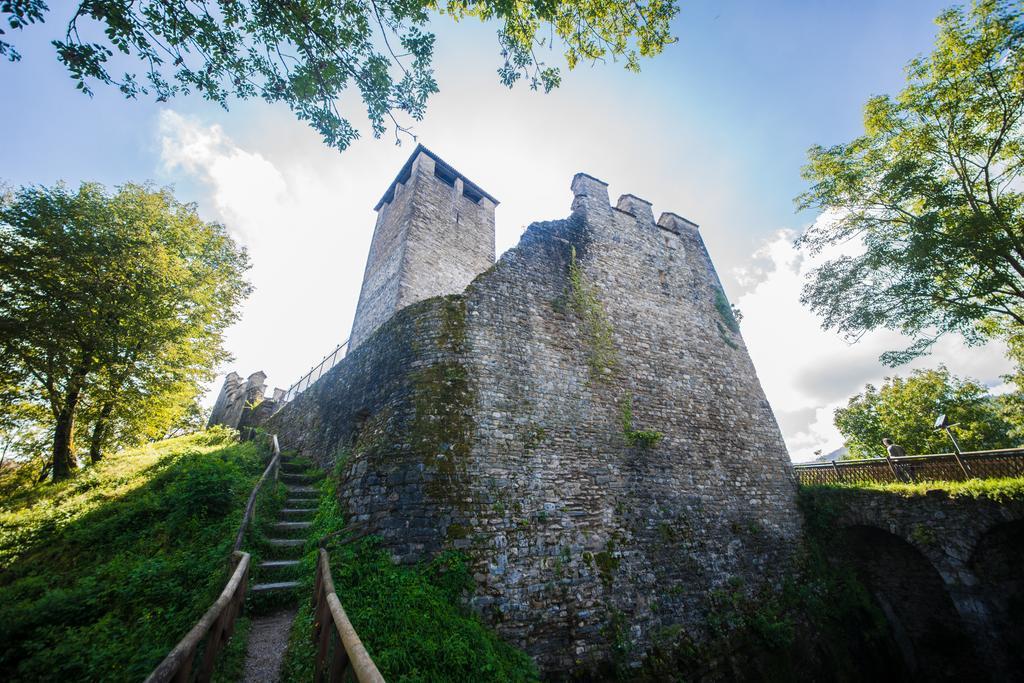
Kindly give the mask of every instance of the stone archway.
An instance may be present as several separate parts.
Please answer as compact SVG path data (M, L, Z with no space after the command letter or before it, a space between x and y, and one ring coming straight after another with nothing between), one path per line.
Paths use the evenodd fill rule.
M984 667L979 659L942 579L930 561L917 548L898 536L873 526L853 525L839 531L832 546L833 558L851 566L871 592L888 621L890 634L907 667L915 678L931 681L954 680L984 680Z
M1024 519L996 524L979 539L968 563L969 568L978 581L976 593L984 602L988 613L985 625L985 638L992 646L992 656L1000 662L1004 671L1012 677L1007 680L1024 680Z

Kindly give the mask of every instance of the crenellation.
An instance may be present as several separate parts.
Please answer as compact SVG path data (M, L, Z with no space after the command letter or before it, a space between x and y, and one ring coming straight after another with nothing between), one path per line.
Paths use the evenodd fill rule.
M652 207L652 203L648 201L631 194L624 194L619 197L616 206L617 209L633 216L646 224L654 225L654 219Z
M266 374L261 371L254 372L243 382L238 374L233 371L226 376L220 393L211 411L207 426L221 425L237 429L244 420L246 412L250 411L265 400L265 384Z
M572 180L571 187L574 198L571 208L573 212L590 211L607 212L611 206L608 193L608 184L594 177L584 173L577 173Z
M683 234L683 230L696 230L700 227L695 223L674 213L668 212L663 212L660 216L657 222L658 226L668 231L679 235Z

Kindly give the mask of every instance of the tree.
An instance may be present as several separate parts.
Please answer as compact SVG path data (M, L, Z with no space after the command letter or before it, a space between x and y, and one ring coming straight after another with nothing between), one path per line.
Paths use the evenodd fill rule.
M177 202L169 191L127 183L111 195L99 184L85 183L74 193L61 184L51 188L25 188L0 196L0 367L17 380L28 399L49 409L53 433L51 462L54 480L67 478L76 465L74 442L77 418L85 409L98 447L93 454L97 459L112 422L150 418L159 405L177 401L182 411L225 355L222 331L238 317L238 305L250 290L244 276L248 260L219 224L202 222L194 206Z
M847 244L862 244L860 253L831 258L809 275L800 299L823 317L824 325L854 339L877 327L897 330L915 339L908 349L883 354L883 361L895 365L922 354L944 333L960 333L973 343L1024 328L1024 199L1020 179L1024 164L1024 25L1020 3L1000 0L978 0L966 14L957 8L941 14L935 49L930 56L909 62L907 87L896 97L882 96L871 99L865 109L865 134L847 144L811 148L804 176L813 186L797 198L798 207L827 210L826 219L819 220L797 242L812 254Z
M952 447L946 434L934 431L933 425L939 414L946 414L951 423L959 423L955 430L958 440L964 450L980 450L1010 446L1009 425L1000 418L998 404L985 387L975 382L952 376L943 365L936 369L915 371L908 378L888 377L880 389L868 384L862 393L850 398L847 407L835 410L835 425L843 436L851 458L880 457L886 455L881 439L888 438L904 447L909 454L920 454L949 452Z
M26 390L20 383L20 377L11 372L9 368L0 365L0 476L4 475L11 467L15 456L21 461L40 460L45 447L41 441L49 435L40 426L47 414L43 407L31 401Z
M1015 365L1014 371L1002 377L1003 381L1009 385L1015 387L1015 391L1008 392L998 397L998 403L1000 418L1010 426L1009 437L1014 441L1020 443L1024 442L1024 334L1010 335L1007 341L1009 359L1013 361Z
M396 134L407 129L394 114L421 120L428 96L438 91L431 64L435 37L425 29L432 14L496 22L503 63L497 73L507 87L525 78L533 89L551 90L561 82L559 70L540 61L536 52L558 38L570 70L582 61L624 58L627 69L638 70L638 56L654 56L673 41L668 23L679 12L674 0L613 0L511 3L497 0L350 0L338 2L330 0L144 0L138 3L113 0L82 0L70 15L65 37L52 43L80 91L90 95L93 81L117 87L128 99L150 94L160 102L192 91L225 107L233 99L261 98L269 102L283 102L321 134L326 143L343 151L359 133L340 112L337 102L342 93L354 85L363 100L375 138L381 136L391 122ZM0 3L0 10L13 30L45 21L49 9L43 0ZM21 57L13 45L0 39L0 54L15 62ZM142 76L133 72L141 63Z

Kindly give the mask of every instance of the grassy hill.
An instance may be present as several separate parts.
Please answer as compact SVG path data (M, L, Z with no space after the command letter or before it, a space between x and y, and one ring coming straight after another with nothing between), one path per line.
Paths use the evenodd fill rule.
M228 575L227 558L248 494L262 470L265 454L253 443L237 444L229 431L213 430L116 454L63 483L20 487L0 500L0 680L77 680L140 681L155 667L219 594Z

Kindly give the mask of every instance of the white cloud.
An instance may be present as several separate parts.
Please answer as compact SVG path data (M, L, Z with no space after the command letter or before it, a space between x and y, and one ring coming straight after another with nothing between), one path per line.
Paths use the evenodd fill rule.
M1011 368L999 344L972 349L953 336L941 339L930 355L898 368L884 367L877 359L882 352L905 347L910 341L901 335L884 330L866 334L857 344L847 344L836 332L821 330L819 319L799 302L800 286L814 265L834 252L810 259L792 245L797 233L792 230L779 230L753 255L750 263L737 268L737 279L749 290L735 301L743 314L742 331L766 394L778 418L791 456L798 461L812 459L814 450L821 449L826 453L842 445L842 439L832 423L833 412L868 383L880 384L887 376L908 374L912 369L946 364L953 374L971 377L995 388L1001 383L1000 376Z
M210 190L214 206L219 216L239 237L248 242L256 240L283 217L282 212L287 206L284 197L287 187L285 179L279 170L263 156L242 150L226 136L220 126L204 126L194 119L184 117L171 110L164 110L160 116L161 158L165 172L173 173L179 170L200 178Z
M373 219L360 175L340 166L332 156L309 154L305 163L297 163L287 148L264 153L243 148L217 125L211 125L166 109L161 115L158 128L163 176L196 187L203 218L220 220L250 253L252 266L249 276L256 290L244 308L243 319L228 331L226 343L236 358L233 366L245 374L263 369L273 384L287 386L347 336L357 297Z

